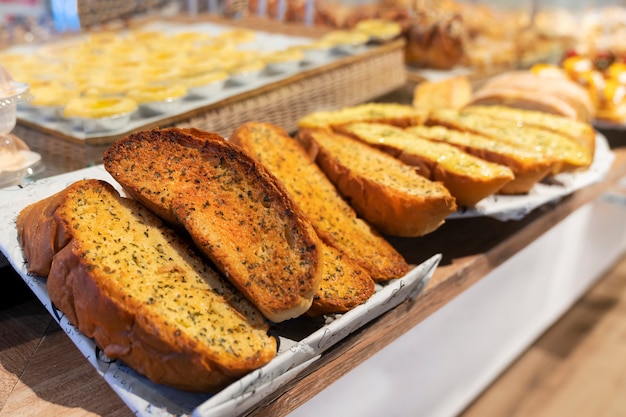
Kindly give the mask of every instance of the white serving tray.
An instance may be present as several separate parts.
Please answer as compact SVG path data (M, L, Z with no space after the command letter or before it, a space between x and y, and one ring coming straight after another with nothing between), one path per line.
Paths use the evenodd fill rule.
M77 180L88 178L103 179L123 191L102 165L88 168L16 186L0 189L0 221L3 225L3 232L0 236L0 249L12 266L78 348L83 355L137 416L175 416L192 415L196 417L213 417L242 415L280 387L294 378L322 356L324 352L362 326L408 299L414 299L428 283L441 258L441 254L436 254L413 269L404 277L390 281L383 286L377 285L376 292L367 302L343 315L331 315L316 319L303 317L277 326L276 331L280 340L280 347L277 355L270 363L240 379L215 395L188 393L152 383L119 361L109 361L90 339L81 334L51 302L46 287L44 278L28 275L23 254L17 238L16 219L20 211L26 206L58 192Z
M478 202L475 207L459 210L448 217L450 218L491 217L502 221L519 220L536 208L547 203L555 202L568 195L591 184L602 181L610 169L614 159L614 155L610 148L606 137L600 133L596 133L596 143L594 159L590 168L584 171L558 174L543 182L537 183L529 193L524 195L492 195Z

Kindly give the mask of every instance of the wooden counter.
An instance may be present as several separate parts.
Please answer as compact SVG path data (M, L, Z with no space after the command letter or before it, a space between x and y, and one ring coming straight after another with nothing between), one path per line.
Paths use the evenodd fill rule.
M443 253L443 260L425 291L414 302L406 302L375 320L331 349L304 374L277 392L260 406L253 414L278 416L285 415L303 404L332 383L410 330L581 207L595 200L608 191L622 192L616 184L626 173L626 149L620 148L626 141L625 132L606 132L609 142L616 156L613 166L605 181L579 191L558 203L540 207L521 221L501 222L485 218L451 220L435 232L420 239L393 239L392 243L413 263L419 263L436 253ZM49 415L79 416L91 415L122 416L133 415L130 411L83 357L34 297L30 297L21 286L21 281L9 267L0 269L3 282L8 282L10 291L3 291L0 321L0 416L19 415Z

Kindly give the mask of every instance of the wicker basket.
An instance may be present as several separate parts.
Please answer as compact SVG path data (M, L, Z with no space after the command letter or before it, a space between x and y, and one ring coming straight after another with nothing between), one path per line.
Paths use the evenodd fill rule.
M402 41L379 48L367 56L348 60L333 67L296 77L262 91L253 92L248 95L216 107L174 125L181 127L193 127L216 132L226 137L243 122L254 120L276 124L289 131L296 131L297 121L310 112L326 109L335 109L369 101L405 84L406 74L403 61Z
M259 87L183 113L162 118L136 127L133 131L172 126L191 126L228 136L241 123L252 120L274 123L288 130L295 130L299 118L313 111L323 109L334 109L368 101L385 94L405 84L407 75L404 65L403 56L404 40L397 40L370 48L362 53L341 58L321 66L310 69ZM18 118L18 124L29 129L45 133L54 139L59 138L80 144L101 145L110 144L131 131L118 134L107 134L84 137L74 136L66 131L57 130L52 126L38 123L31 120Z

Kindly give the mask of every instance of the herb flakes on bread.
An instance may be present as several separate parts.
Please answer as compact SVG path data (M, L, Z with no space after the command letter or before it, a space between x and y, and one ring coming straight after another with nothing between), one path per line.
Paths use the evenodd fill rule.
M343 108L337 110L321 111L314 112L302 118L298 122L299 129L318 129L329 128L343 124L358 122L370 122L383 123L393 125L400 127L407 127L422 124L426 119L428 114L427 110L419 109L411 105L394 103L367 103Z
M218 135L196 130L169 128L131 134L119 140L106 150L104 156L105 168L133 197L142 202L169 221L183 226L203 253L208 256L232 283L270 320L278 322L302 315L309 309L322 276L322 254L319 240L312 226L280 182L264 167L237 146L228 142Z
M339 192L308 154L302 145L281 128L267 123L250 122L242 125L230 136L230 141L236 143L271 170L283 183L294 199L310 220L321 239L327 244L335 248L354 261L368 272L375 281L383 281L400 277L408 272L409 267L404 259L385 239L363 220L359 218L354 210L343 198Z
M361 216L385 234L406 237L418 237L436 230L457 207L454 198L440 182L433 182L417 174L414 168L377 149L344 135L325 130L301 130L298 136L315 159L320 167Z
M469 207L473 206L481 200L495 193L514 178L513 172L506 166L486 161L470 154L454 146L439 142L435 142L420 138L402 129L392 126L375 123L355 123L337 127L339 132L350 136L370 145L383 150L409 165L416 167L417 173L433 181L441 181L455 198L458 205Z
M17 220L18 237L31 273L47 277L47 286L51 300L84 335L92 338L108 357L121 360L154 382L189 391L215 392L247 373L269 362L276 354L276 340L268 335L268 324L260 312L236 289L203 261L193 244L177 235L156 216L137 201L124 198L108 183L96 180L81 180L52 196L28 206L21 211Z
M483 114L447 109L438 109L430 113L427 125L441 125L458 130L478 134L529 150L538 150L556 162L552 169L552 174L587 169L593 161L593 155L588 148L561 134L530 126L520 126L517 121L498 119Z
M443 126L416 126L405 129L407 132L418 137L441 142L456 146L471 154L483 159L509 167L514 174L514 178L505 184L498 190L498 194L507 194L511 195L528 193L535 184L550 174L552 168L555 164L555 160L541 152L516 146L491 138L467 132L447 128Z

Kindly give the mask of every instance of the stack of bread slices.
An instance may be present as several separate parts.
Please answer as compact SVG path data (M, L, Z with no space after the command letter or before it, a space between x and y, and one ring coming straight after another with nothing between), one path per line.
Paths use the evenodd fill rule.
M111 184L96 180L80 180L60 192L25 208L17 219L18 233L30 273L46 277L51 301L110 357L122 360L153 381L190 391L215 392L248 372L269 362L277 352L277 341L268 333L272 324L305 315L344 313L368 300L379 283L404 276L411 266L384 236L419 237L434 231L460 206L471 206L493 193L524 194L545 177L559 172L586 169L593 159L594 132L587 124L541 113L493 106L473 106L458 110L443 109L424 111L409 105L372 103L333 111L318 112L301 119L296 136L265 122L248 122L235 129L228 141L216 134L193 129L168 128L133 133L114 143L104 154L104 167L131 198L121 196Z

